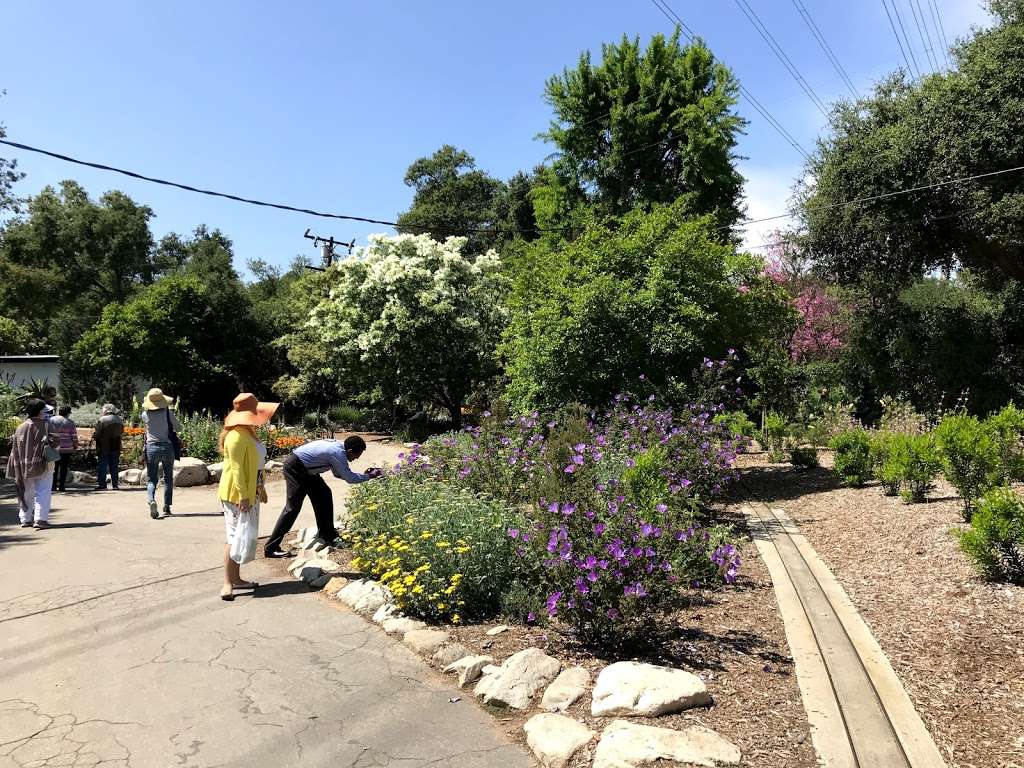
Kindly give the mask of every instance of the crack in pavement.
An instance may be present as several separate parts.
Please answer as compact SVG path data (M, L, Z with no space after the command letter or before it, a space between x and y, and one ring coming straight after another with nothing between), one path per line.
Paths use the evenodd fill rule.
M56 715L44 713L36 703L22 699L0 700L0 727L6 731L5 736L12 735L7 729L13 729L15 737L0 743L0 755L8 758L19 766L43 767L98 765L118 766L131 768L132 752L118 737L114 728L132 726L145 727L142 723L131 721L114 721L97 718L82 720L70 712ZM28 732L17 733L18 726L25 726L33 720Z

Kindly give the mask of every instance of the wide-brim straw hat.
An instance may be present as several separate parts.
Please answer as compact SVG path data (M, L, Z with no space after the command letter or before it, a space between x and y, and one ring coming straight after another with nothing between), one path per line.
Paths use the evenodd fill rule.
M242 425L259 426L268 422L273 416L281 403L261 402L251 393L242 393L235 398L232 405L232 411L225 417L224 424L225 428Z
M149 411L164 409L169 408L170 401L159 388L152 388L147 393L142 404L142 408Z

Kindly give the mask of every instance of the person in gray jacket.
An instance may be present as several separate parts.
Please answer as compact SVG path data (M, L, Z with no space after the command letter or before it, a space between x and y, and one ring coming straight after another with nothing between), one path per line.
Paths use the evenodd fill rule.
M163 516L170 516L173 497L173 472L175 457L174 441L177 437L176 433L181 427L174 413L170 408L171 402L159 388L149 389L143 401L141 419L145 432L145 455L148 479L147 484L147 496L150 515L154 520L160 517L155 497L161 464L162 465L164 484L164 497Z
M107 490L107 475L109 471L111 487L118 491L119 475L119 457L122 446L122 439L124 424L117 407L109 403L102 406L102 414L95 428L93 438L98 459L97 478L97 490Z

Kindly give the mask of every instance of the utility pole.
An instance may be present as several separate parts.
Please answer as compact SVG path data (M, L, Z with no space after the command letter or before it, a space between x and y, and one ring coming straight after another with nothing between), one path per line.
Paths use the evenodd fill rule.
M336 246L342 246L347 248L350 256L355 244L355 239L347 243L343 241L337 240L332 236L325 238L316 235L312 235L308 227L304 234L304 238L312 240L315 246L320 246L323 267L306 266L310 269L318 271L323 271L332 266L335 253Z

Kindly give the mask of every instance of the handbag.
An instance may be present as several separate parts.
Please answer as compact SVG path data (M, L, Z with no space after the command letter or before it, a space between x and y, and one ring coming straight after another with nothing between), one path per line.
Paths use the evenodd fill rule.
M230 559L239 564L245 564L255 559L259 525L259 503L252 505L247 513L239 512L229 551Z
M49 441L51 430L49 422L46 422L45 435L43 443L44 449L44 459L48 462L57 462L61 460L62 456L58 449L53 447Z
M167 422L168 433L174 455L174 459L177 460L181 459L182 455L182 441L171 425L169 408L165 410L165 415Z

